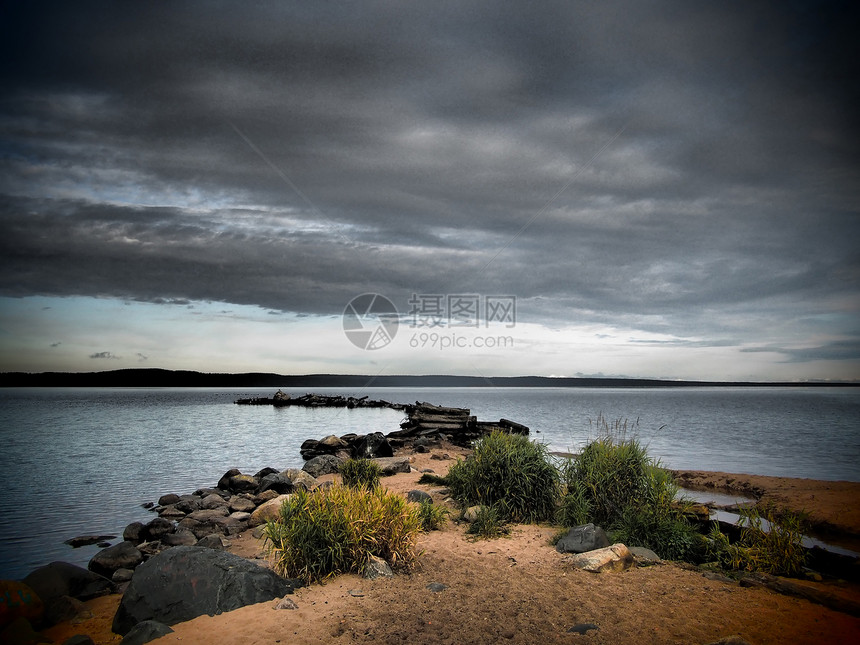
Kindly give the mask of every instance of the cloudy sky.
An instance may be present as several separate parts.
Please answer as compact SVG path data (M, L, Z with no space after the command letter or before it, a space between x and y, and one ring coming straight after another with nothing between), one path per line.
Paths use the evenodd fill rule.
M0 371L83 371L147 367L227 372L514 375L595 375L716 380L860 379L860 194L857 11L853 2L506 2L3 2L0 14ZM393 308L400 317L372 315Z

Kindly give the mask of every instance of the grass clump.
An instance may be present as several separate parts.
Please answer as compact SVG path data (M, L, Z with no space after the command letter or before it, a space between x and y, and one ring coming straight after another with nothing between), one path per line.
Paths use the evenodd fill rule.
M418 514L422 532L426 532L441 529L447 521L448 511L443 507L435 505L431 500L424 500L418 503Z
M439 476L433 473L423 473L419 479L417 483L420 484L432 485L447 486L448 482L447 478Z
M267 522L264 532L267 547L277 573L289 577L298 578L307 583L319 581L341 573L358 573L363 569L371 555L385 559L393 568L410 568L416 559L415 546L421 523L417 507L407 502L404 497L385 491L381 486L373 489L336 485L311 492L297 491L282 506L279 520Z
M379 485L382 469L376 462L366 458L357 458L355 459L349 459L342 464L339 470L344 485L353 488L364 487L368 489L376 489Z
M701 548L702 540L696 529L682 516L682 510L674 501L679 489L671 475L647 454L647 450L635 439L613 437L610 426L600 417L605 436L588 443L578 456L571 458L563 465L561 478L563 494L557 517L559 523L570 526L592 522L603 527L614 541L622 541L629 546L645 546L666 559L693 559Z
M510 532L505 520L506 512L501 504L489 506L481 505L478 509L475 519L470 524L466 533L477 538L491 539L506 535Z
M551 519L555 515L558 495L558 470L549 460L545 446L531 441L524 436L495 431L476 442L473 453L464 460L460 460L451 467L445 479L451 495L463 507L478 505L489 507L499 506L496 510L504 521L521 522L539 522Z
M775 575L796 576L801 572L807 561L807 552L802 543L804 524L802 515L790 512L783 513L777 519L774 507L768 507L760 511L756 506L740 510L740 523L742 527L739 539L735 543L731 543L728 536L721 532L716 522L709 535L709 554L721 567L739 571L771 573Z

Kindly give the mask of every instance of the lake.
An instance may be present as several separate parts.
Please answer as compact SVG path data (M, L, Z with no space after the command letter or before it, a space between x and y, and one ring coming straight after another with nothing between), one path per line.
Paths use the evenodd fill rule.
M205 486L214 486L223 473L234 466L251 475L267 466L282 469L302 466L298 448L306 438L396 430L405 414L389 409L316 409L234 405L236 398L273 395L273 388L182 388L50 389L0 388L0 466L7 479L0 502L0 579L24 577L32 569L57 559L85 566L98 547L70 548L63 541L82 534L120 534L130 521L147 521L154 516L140 506L170 492L184 494ZM661 387L655 388L423 388L317 389L317 393L361 396L403 403L423 401L446 406L467 407L481 420L509 419L530 426L533 437L555 451L575 452L599 434L598 415L621 426L626 419L627 435L638 438L665 467L860 482L860 391L856 388ZM306 394L306 390L284 389L294 395Z

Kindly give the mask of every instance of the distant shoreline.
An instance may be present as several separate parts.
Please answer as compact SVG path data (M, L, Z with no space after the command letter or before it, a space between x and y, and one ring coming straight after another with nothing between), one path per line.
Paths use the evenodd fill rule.
M207 373L194 371L155 369L122 369L97 372L43 372L39 373L11 372L0 373L0 387L229 387L320 388L331 387L368 388L418 387L439 388L481 387L496 388L516 387L527 388L608 388L727 387L860 387L860 382L833 381L787 382L699 381L630 378L560 377L524 376L506 377L485 377L446 375L388 375L384 376L327 374L285 375L270 373Z

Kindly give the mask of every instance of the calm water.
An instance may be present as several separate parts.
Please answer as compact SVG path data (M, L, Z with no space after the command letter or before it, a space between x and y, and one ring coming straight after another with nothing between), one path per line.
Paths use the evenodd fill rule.
M302 466L298 447L307 438L397 429L404 414L388 409L308 409L233 405L238 397L272 395L273 388L260 389L0 389L0 467L6 478L0 498L0 579L21 577L37 566L60 559L85 566L98 547L71 549L62 541L83 534L120 534L127 523L152 519L153 515L139 506L168 492L185 493L213 484L232 466L252 475L267 465L280 469ZM838 480L860 481L860 390L851 388L503 389L384 388L361 391L330 389L317 392L362 395L398 402L426 401L442 405L468 407L482 420L510 419L531 426L533 437L560 451L576 451L598 432L595 421L599 413L609 420L627 419L629 428L666 467ZM305 390L286 390L298 396Z

